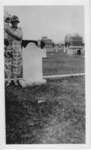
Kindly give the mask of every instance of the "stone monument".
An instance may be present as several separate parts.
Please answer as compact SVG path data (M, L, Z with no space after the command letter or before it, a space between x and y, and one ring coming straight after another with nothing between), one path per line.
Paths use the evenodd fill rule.
M46 48L43 48L42 52L43 50L43 58L46 58L47 56L47 52Z
M47 82L45 81L47 80L43 79L42 64L42 58L44 55L43 50L35 45L34 43L29 43L25 49L23 49L23 79L24 80L20 81L22 86L24 87L26 86L40 84L44 84Z

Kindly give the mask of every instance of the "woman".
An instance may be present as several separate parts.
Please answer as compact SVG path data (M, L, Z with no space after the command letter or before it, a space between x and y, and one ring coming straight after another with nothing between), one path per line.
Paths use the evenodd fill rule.
M12 44L11 39L7 32L4 30L4 49L5 63L5 77L7 80L7 86L10 84L11 80L11 64L12 60L11 62L12 58L12 46L11 42ZM9 15L5 15L4 22L4 27L6 28L7 26L7 29L10 25L11 19L11 15L7 14Z
M18 23L20 22L18 17L16 16L12 16L11 21L11 27L8 26L8 28L6 25L5 30L11 38L12 44L12 69L11 67L12 74L11 76L13 79L14 84L17 86L19 85L19 78L23 77L22 76L21 72L22 74L22 46L21 48L22 39L23 35L22 37L22 31L20 27L18 27Z

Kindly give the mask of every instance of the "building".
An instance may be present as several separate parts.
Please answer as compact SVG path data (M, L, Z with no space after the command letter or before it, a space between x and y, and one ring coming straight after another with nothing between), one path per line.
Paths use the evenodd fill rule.
M54 46L54 42L52 40L45 36L44 35L41 39L41 41L43 41L45 45L45 48L53 48Z
M83 38L77 34L73 36L69 36L68 40L66 37L65 40L65 45L64 52L66 52L66 53L71 55L74 54L78 54L79 55L84 53L84 45Z

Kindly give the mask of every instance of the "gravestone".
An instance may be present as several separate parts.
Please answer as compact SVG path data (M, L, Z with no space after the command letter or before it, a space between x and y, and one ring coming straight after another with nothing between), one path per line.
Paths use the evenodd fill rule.
M43 51L43 58L46 58L47 56L46 52L47 53L46 48L45 47L42 51Z
M21 82L22 86L24 86L36 84L43 84L47 82L45 81L47 80L43 79L42 64L42 58L44 54L43 55L43 50L39 48L33 43L29 43L27 47L23 50L23 81Z

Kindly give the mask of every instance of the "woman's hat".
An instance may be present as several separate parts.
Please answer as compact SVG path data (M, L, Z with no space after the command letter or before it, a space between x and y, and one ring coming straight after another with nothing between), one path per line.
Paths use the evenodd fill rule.
M19 23L20 22L18 17L14 15L13 17L12 15L11 22L18 22Z

